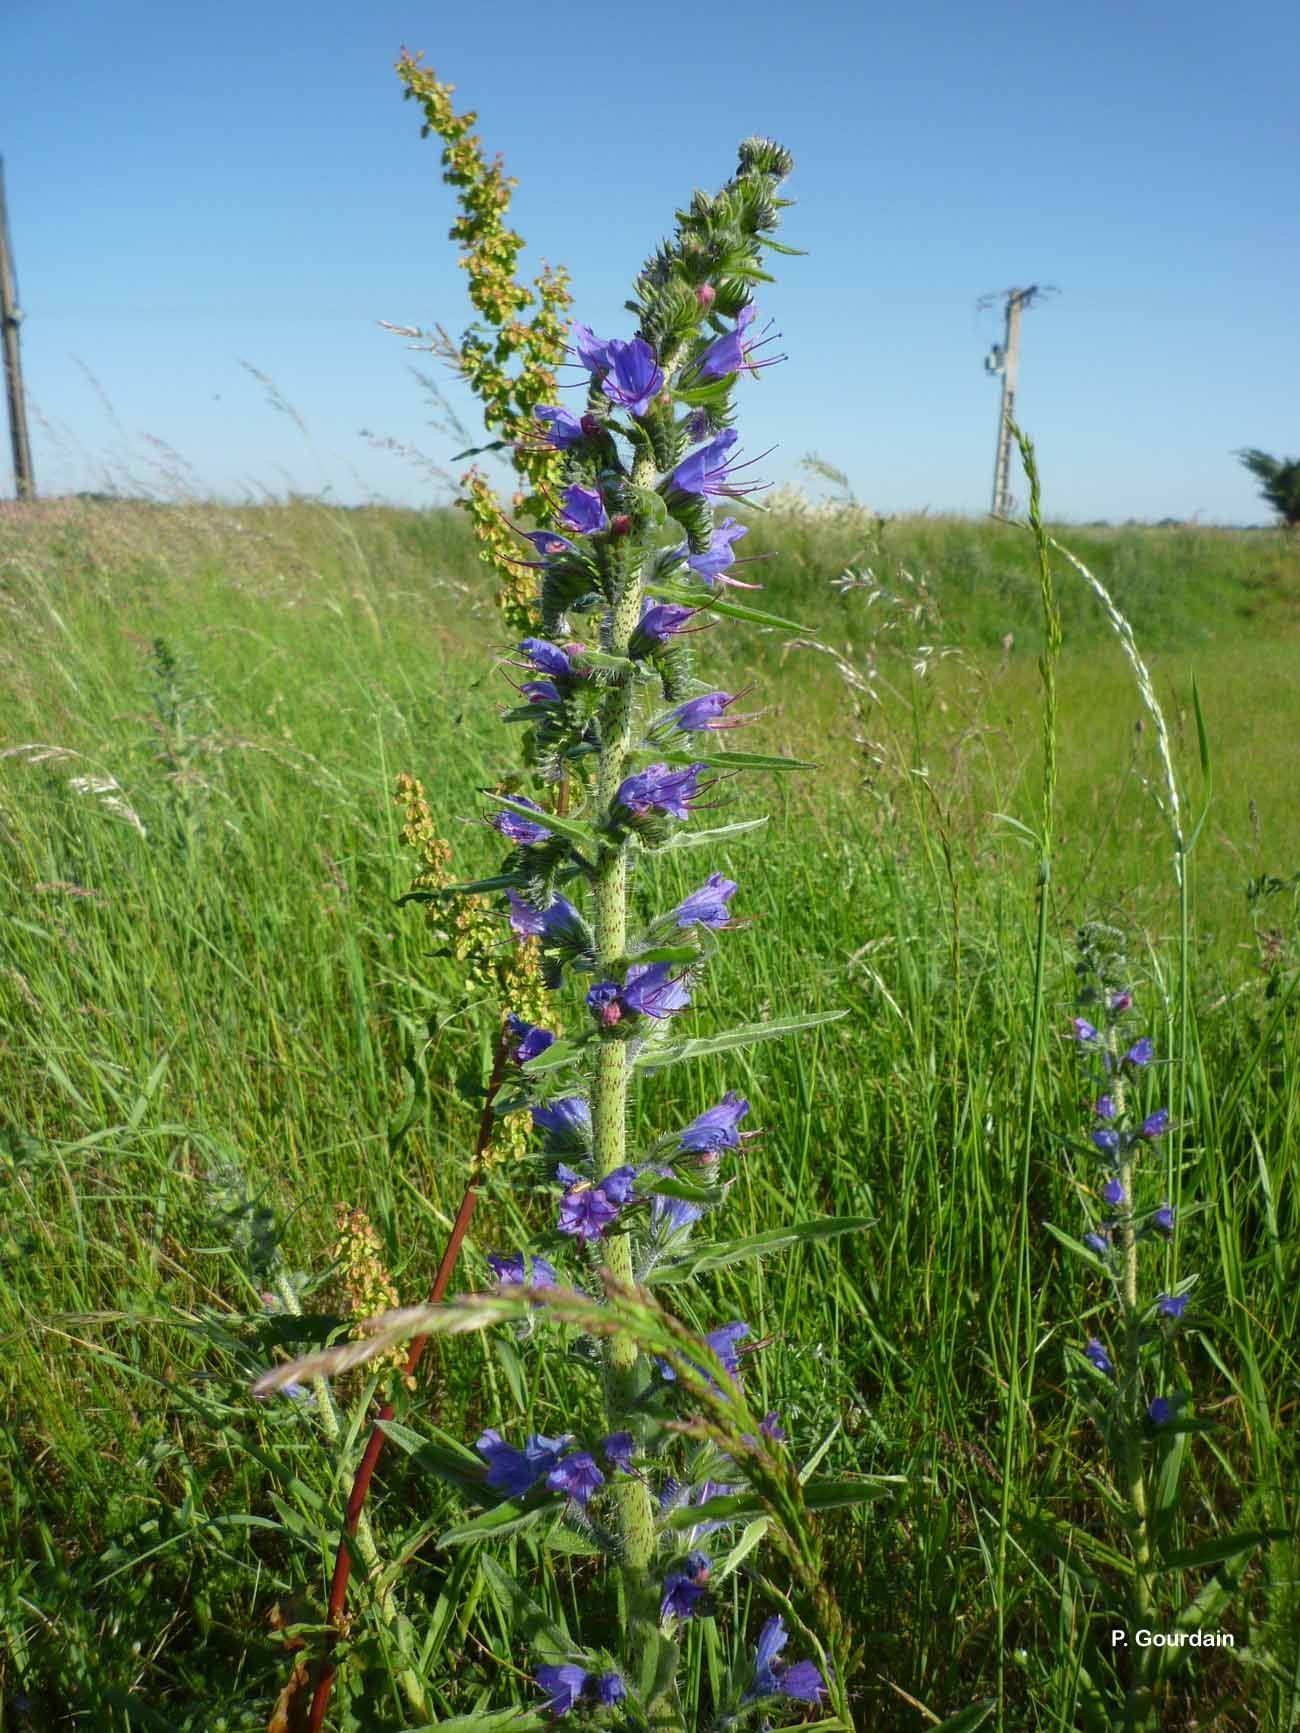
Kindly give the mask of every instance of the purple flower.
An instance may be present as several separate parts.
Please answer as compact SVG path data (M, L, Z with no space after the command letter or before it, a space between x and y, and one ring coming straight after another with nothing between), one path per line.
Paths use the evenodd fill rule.
M551 944L566 944L579 947L585 946L590 937L585 921L571 902L560 894L555 895L545 911L537 911L512 890L507 893L511 907L510 926L519 937L538 937Z
M635 1449L635 1441L631 1431L622 1431L611 1434L602 1441L602 1450L607 1460L612 1466L625 1472L630 1472Z
M739 1362L736 1344L750 1334L750 1327L744 1322L737 1321L717 1328L707 1334L704 1339L708 1346L721 1362L728 1373L734 1378L739 1378ZM676 1382L676 1372L663 1361L658 1361L659 1368L668 1382ZM690 1362L696 1371L700 1372L714 1387L719 1388L709 1373L694 1363Z
M516 1042L510 1053L515 1063L523 1065L549 1048L556 1039L554 1034L542 1027L529 1024L512 1012L507 1018L511 1038Z
M1113 1365L1102 1343L1097 1338L1090 1338L1084 1351L1084 1357L1100 1372L1109 1376L1115 1375Z
M740 1142L739 1121L749 1113L749 1102L735 1091L729 1091L720 1103L702 1113L679 1134L678 1147L683 1153L710 1154L724 1148L737 1148Z
M769 1411L760 1423L760 1433L773 1442L785 1442L788 1435L780 1424L778 1412L774 1411Z
M555 1269L546 1259L534 1254L527 1258L523 1252L508 1255L488 1254L487 1261L502 1288L526 1285L537 1288L555 1285L557 1278Z
M574 320L570 327L579 363L592 374L602 373L610 367L609 342L596 338L589 327Z
M547 427L547 442L557 450L566 450L582 442L585 435L580 419L565 408L539 405L534 408L534 417Z
M488 1428L479 1436L475 1448L488 1464L486 1485L510 1498L520 1497L555 1466L568 1442L567 1436L551 1439L541 1435L529 1435L523 1451L504 1443L499 1432Z
M1094 1043L1100 1039L1099 1034L1095 1026L1082 1017L1077 1017L1072 1020L1076 1039L1083 1044Z
M729 455L740 437L735 429L729 428L719 433L709 443L686 457L671 473L670 484L680 493L708 498L732 494L734 489L730 486Z
M547 1485L551 1490L565 1493L584 1509L587 1505L593 1492L604 1483L605 1478L589 1452L577 1451L566 1456L547 1474Z
M1158 1297L1157 1306L1158 1315L1177 1321L1181 1320L1191 1297L1187 1294L1175 1296L1163 1294Z
M1174 1404L1170 1398L1162 1396L1157 1396L1151 1400L1148 1409L1149 1418L1156 1427L1163 1425L1173 1418L1175 1413Z
M731 515L713 529L710 546L704 553L690 553L688 545L678 550L685 555L687 567L699 577L706 586L711 587L717 582L724 581L724 574L734 561L733 544L748 533L748 527L740 523Z
M708 767L700 762L680 770L672 770L667 764L655 763L625 779L615 794L613 813L627 817L643 817L652 813L684 820L688 817L691 803L699 793L699 776Z
M575 483L566 488L562 496L564 504L560 516L563 523L579 534L590 535L608 528L608 519L600 493Z
M1151 1225L1162 1235L1172 1235L1175 1223L1175 1213L1166 1200L1151 1215Z
M589 1105L583 1097L563 1097L544 1104L534 1105L531 1110L533 1125L545 1134L547 1153L587 1153L591 1147L592 1131Z
M1104 1233L1094 1231L1086 1233L1083 1237L1083 1244L1100 1257L1105 1257L1111 1249L1108 1236Z
M627 342L615 339L605 345L608 372L601 383L602 392L612 402L636 417L644 416L663 386L664 378L649 344L639 337Z
M537 1668L536 1683L547 1695L546 1709L556 1717L564 1716L581 1701L591 1675L579 1665L570 1663L559 1665L542 1665Z
M608 1227L618 1216L619 1208L600 1187L580 1180L568 1189L561 1198L557 1223L558 1231L575 1238L582 1246L601 1238Z
M519 846L532 846L548 841L553 833L543 825L530 820L506 808L491 816L488 823L509 841ZM541 814L543 810L526 797L513 797L516 804Z
M595 1694L597 1702L604 1706L613 1706L625 1700L627 1694L625 1685L620 1675L616 1672L611 1670L599 1676L595 1682Z
M779 1656L788 1639L781 1615L775 1615L765 1622L757 1642L753 1683L745 1694L745 1700L781 1694L798 1701L816 1703L825 1690L820 1672L812 1662L782 1663Z
M683 732L712 731L739 725L746 719L727 719L724 714L730 705L736 702L739 695L731 695L721 690L685 702L674 709L670 714L678 729Z
M1141 1037L1124 1055L1122 1060L1136 1067L1144 1066L1152 1060L1154 1052L1154 1043L1151 1037Z
M1131 1008L1133 1001L1131 993L1124 991L1112 993L1109 1002L1109 1009L1116 1014L1121 1014Z
M531 667L538 672L554 679L564 678L572 674L573 670L570 657L563 649L544 639L530 637L520 643L519 648L527 657Z
M1113 1177L1106 1181L1102 1188L1101 1196L1104 1202L1111 1208L1120 1208L1126 1203L1126 1197L1123 1186L1118 1179Z
M702 1207L686 1200L654 1193L651 1214L652 1223L668 1237L683 1231L701 1218L703 1214Z
M690 993L679 978L671 977L669 963L635 964L628 968L620 1003L631 1013L661 1019L685 1008L690 1004Z
M633 657L643 657L664 644L679 632L698 610L676 604L650 604L647 600L640 619L629 640L629 651Z
M743 341L743 333L755 316L755 307L748 306L740 310L735 328L714 339L697 359L690 370L692 383L713 381L725 378L740 371L748 362L748 347Z
M608 981L595 984L586 995L586 1004L598 1023L605 1028L621 1022L623 1015L623 1007L620 1001L620 990L617 983Z
M598 1187L609 1199L616 1206L621 1208L631 1200L638 1171L635 1167L629 1164L625 1164L613 1170L598 1182Z
M682 929L698 925L716 929L729 925L730 913L726 903L738 888L736 883L727 879L721 873L713 873L701 888L684 899L672 913L673 924Z
M1147 1117L1143 1122L1140 1129L1140 1135L1145 1138L1153 1140L1158 1138L1166 1132L1170 1123L1170 1114L1168 1108L1160 1108Z
M576 544L552 530L520 532L542 556L544 560L558 560L566 556L581 557L581 551Z
M1111 1095L1102 1095L1098 1100L1095 1107L1095 1114L1097 1118L1104 1120L1114 1119L1116 1112L1116 1105Z
M541 703L560 702L562 695L557 686L550 680L536 680L523 683L518 690L531 703Z
M1117 1153L1120 1146L1120 1138L1118 1132L1107 1128L1099 1128L1092 1132L1091 1139L1095 1146L1103 1153L1109 1156Z
M683 1620L693 1616L695 1604L705 1592L703 1585L695 1582L684 1572L678 1571L669 1574L666 1579L661 1604L661 1619L673 1614Z

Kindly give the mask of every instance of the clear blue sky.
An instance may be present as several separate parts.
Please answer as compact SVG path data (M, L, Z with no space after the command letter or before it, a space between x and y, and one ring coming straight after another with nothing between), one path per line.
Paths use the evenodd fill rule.
M713 188L732 171L736 140L756 130L780 138L798 161L784 236L809 256L778 261L780 281L765 298L790 359L745 388L745 449L778 445L763 471L781 481L813 450L845 469L864 503L883 510L987 510L998 389L981 366L999 321L974 307L980 294L1036 280L1063 291L1026 315L1019 415L1037 441L1052 516L1262 522L1269 516L1231 451L1247 444L1300 455L1299 7L1291 0L1245 6L1000 0L808 0L711 9L677 0L635 8L610 0L221 0L6 0L0 34L0 115L39 487L53 492L151 472L162 439L191 465L193 490L233 498L286 488L423 504L439 496L420 468L361 437L364 428L444 461L458 448L435 428L411 364L435 368L375 321L463 327L469 310L447 230L455 208L391 67L404 42L479 111L481 134L520 180L513 215L530 248L572 269L578 316L604 334L629 334L621 305L636 269L695 184ZM242 361L270 376L307 428L275 410ZM0 447L0 493L12 492L7 445Z

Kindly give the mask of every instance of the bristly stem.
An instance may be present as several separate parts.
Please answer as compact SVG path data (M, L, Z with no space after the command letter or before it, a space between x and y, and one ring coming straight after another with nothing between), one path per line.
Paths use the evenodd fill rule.
M640 1686L654 1727L670 1728L679 1725L671 1683L656 1697L655 1680L672 1677L672 1670L659 1666L657 1589L651 1574L656 1551L655 1510L649 1486L640 1478L624 1477L618 1489L622 1609L627 1635L626 1670ZM599 1044L592 1089L592 1124L595 1173L598 1180L625 1164L628 1085L627 1044L620 1039L605 1039ZM594 888L594 922L598 968L609 975L627 950L628 843L622 839L608 842L599 855ZM632 738L634 688L629 682L612 688L599 715L601 744L596 794L599 811L608 813L626 769ZM611 1433L623 1429L631 1419L640 1376L637 1347L630 1337L607 1338L603 1349L606 1414ZM640 613L642 589L639 573L634 573L613 600L609 650L625 656ZM632 1245L627 1234L610 1234L603 1241L604 1274L622 1287L633 1287Z

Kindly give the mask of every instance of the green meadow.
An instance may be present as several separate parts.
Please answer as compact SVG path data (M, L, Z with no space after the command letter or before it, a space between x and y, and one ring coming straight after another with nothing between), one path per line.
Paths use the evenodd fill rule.
M751 933L722 950L692 1027L845 1008L843 1020L658 1083L654 1111L692 1115L735 1087L763 1133L738 1164L722 1221L737 1236L824 1214L870 1217L871 1228L704 1277L687 1323L743 1317L764 1346L745 1363L757 1410L778 1409L795 1451L839 1476L890 1476L874 1503L823 1517L830 1577L864 1657L850 1690L861 1728L924 1730L979 1704L1007 1732L1082 1727L1080 1664L1106 1685L1123 1580L1105 1452L1066 1375L1102 1300L1098 1281L1042 1225L1077 1235L1096 1176L1084 1157L1092 1103L1071 1037L1080 926L1101 922L1123 936L1135 996L1160 1057L1149 1087L1177 1123L1158 1153L1182 1207L1170 1260L1198 1278L1177 1353L1198 1416L1160 1577L1164 1617L1212 1594L1237 1647L1190 1655L1161 1688L1163 1726L1282 1731L1300 1719L1300 1605L1296 1431L1300 1413L1300 959L1300 538L1194 527L1055 528L1130 620L1168 726L1191 847L1185 948L1162 763L1135 677L1095 596L1063 559L1053 564L1063 623L1043 1053L1030 1073L1043 720L1037 555L1023 528L934 516L896 519L779 496L738 551L771 556L739 570L796 632L728 626L696 637L701 669L762 715L729 743L814 765L722 784L727 819L771 813L770 825L711 856L663 857L637 886L647 906L725 870ZM235 507L72 501L0 509L0 1694L4 1727L217 1733L264 1728L295 1663L293 1628L318 1626L369 1391L362 1374L340 1388L344 1436L325 1439L311 1402L249 1395L257 1371L335 1324L335 1206L366 1211L402 1302L422 1300L462 1193L496 1016L437 955L419 906L397 906L417 867L401 840L394 778L416 774L465 877L494 867L494 835L467 815L512 765L500 616L460 514L290 503ZM461 1505L412 1452L389 1448L372 1509L387 1578L356 1576L330 1726L407 1729L389 1597L411 1622L433 1724L476 1711L516 1655L468 1550L436 1544ZM577 1399L574 1368L485 1334L431 1349L400 1417L423 1438L566 1429ZM497 1179L476 1216L457 1286L483 1284L483 1252L519 1244L546 1223L551 1194ZM557 1615L582 1601L582 1564L524 1534L513 1541L516 1576ZM699 1619L689 1633L688 1706L705 1727L725 1622ZM263 1303L274 1269L292 1274L309 1298L301 1321ZM751 1589L737 1572L721 1591L745 1614Z

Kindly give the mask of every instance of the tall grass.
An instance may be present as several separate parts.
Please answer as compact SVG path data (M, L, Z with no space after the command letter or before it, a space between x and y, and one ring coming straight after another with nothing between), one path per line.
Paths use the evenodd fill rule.
M0 1584L0 1678L16 1726L263 1728L288 1676L294 1624L319 1619L341 1510L308 1406L253 1403L250 1374L303 1330L260 1298L275 1256L329 1312L333 1204L369 1213L404 1300L422 1297L464 1178L484 1060L457 986L415 919L397 908L411 870L396 835L391 786L409 768L447 808L502 769L478 743L504 694L480 678L495 625L485 583L451 514L343 511L308 502L224 511L74 502L0 519L0 1446L5 1551L16 1564ZM1085 584L1056 568L1062 623L1054 867L1041 968L1042 1054L1027 1168L1036 859L998 812L1035 824L1040 776L1037 569L1029 538L1008 529L933 519L887 524L858 513L778 511L750 539L778 555L759 570L767 600L849 667L876 667L875 698L812 649L790 651L765 749L821 759L818 775L751 797L778 815L762 842L755 943L723 952L719 998L853 1014L795 1050L759 1049L725 1083L743 1090L766 1133L763 1164L740 1172L731 1206L736 1232L760 1232L793 1212L865 1215L877 1225L855 1241L797 1252L777 1284L758 1265L716 1273L716 1316L743 1316L774 1340L754 1358L755 1400L779 1409L805 1457L824 1445L829 1467L903 1477L888 1500L829 1520L829 1585L852 1612L868 1661L854 1698L863 1727L919 1728L995 1691L1004 1652L1004 1726L1071 1728L1081 1714L1078 1667L1104 1675L1120 1579L1061 1542L1067 1521L1102 1534L1094 1512L1100 1444L1066 1392L1062 1348L1077 1329L1077 1285L1042 1221L1078 1214L1057 1139L1080 1115L1079 1083L1063 1034L1078 921L1099 916L1125 927L1146 998L1179 1024L1179 915L1151 732L1125 663ZM1187 1237L1202 1273L1188 1379L1218 1425L1196 1438L1189 1468L1195 1525L1171 1545L1257 1528L1295 1533L1300 1091L1296 1091L1296 881L1300 843L1291 782L1300 555L1283 537L1190 531L1058 531L1131 619L1168 721L1180 775L1196 783L1198 681L1219 792L1195 854L1195 921L1186 948ZM450 1511L415 1457L390 1452L372 1514L383 1555L409 1555L402 1574L430 1699L440 1716L465 1711L494 1667L507 1664L459 1555L432 1542ZM1300 1709L1295 1545L1259 1549L1234 1609L1235 1653L1204 1654L1170 1686L1166 1725L1281 1730ZM458 1346L431 1361L439 1426L535 1429L572 1401L563 1365L524 1376L507 1343ZM405 1725L383 1619L369 1617L376 1591L358 1584L357 1647L334 1698L340 1726ZM920 622L829 581L854 562L926 576L936 617ZM404 1064L433 1020L427 1095L398 1160L388 1156L389 1125L409 1109ZM554 1556L520 1542L517 1569L549 1604L577 1592ZM477 1243L521 1238L530 1205L489 1190ZM737 646L728 686L775 669L776 638ZM475 827L452 834L470 870L492 857ZM704 1066L679 1105L702 1109L723 1074ZM718 1661L707 1622L691 1637L697 1679ZM1008 1408L1008 1372L1027 1342L1035 1371ZM662 898L692 887L661 862ZM1192 1594L1218 1567L1181 1571Z

